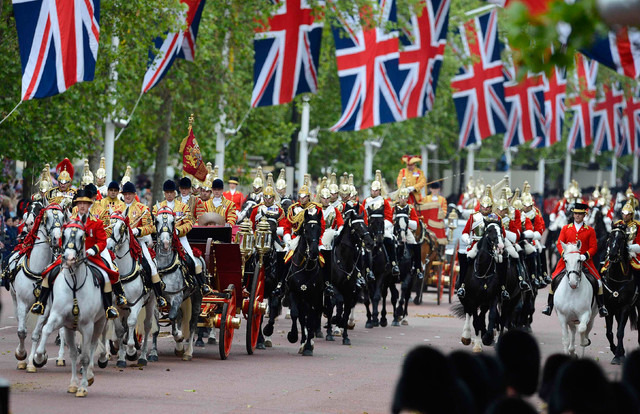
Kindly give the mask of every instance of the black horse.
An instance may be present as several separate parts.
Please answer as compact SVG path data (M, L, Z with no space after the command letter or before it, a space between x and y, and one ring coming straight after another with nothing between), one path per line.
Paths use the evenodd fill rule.
M499 274L506 271L504 262L500 264L500 258L502 254L502 237L499 223L485 220L485 232L483 236L469 254L469 259L473 258L473 266L468 266L465 277L466 293L464 298L460 299L460 304L453 306L452 311L457 316L466 318L461 340L464 345L469 345L471 341L471 321L475 332L474 345L474 351L480 351L483 344L487 346L493 344L493 331L488 331L486 325L486 315L489 310L496 306L500 290ZM479 340L480 335L482 339L482 345Z
M607 229L601 209L595 206L591 213L593 217L591 225L594 229L596 234L597 244L597 253L593 256L593 261L597 268L601 267L603 260L603 256L609 241L609 233Z
M373 277L367 276L367 280L366 287L367 291L364 302L366 308L367 318L365 328L372 328L376 326L387 327L386 308L386 297L389 289L391 292L391 299L394 318L392 324L397 327L399 324L396 314L396 304L398 300L399 293L395 284L396 280L391 271L391 260L386 250L384 243L384 217L380 216L369 216L369 230L372 235L375 244L369 256L369 268ZM380 318L378 318L379 313L378 308L379 302L382 302L382 308Z
M431 242L426 232L426 230L419 221L418 224L421 237L415 239L420 239L416 245L406 243L407 232L413 232L408 227L408 218L405 216L396 217L394 225L394 234L398 241L397 251L398 265L400 269L401 292L397 309L397 319L404 320L408 315L408 305L414 286L421 284L424 277L421 254L421 243ZM404 220L405 225L401 225ZM421 292L416 295L417 298Z
M615 354L610 364L619 365L625 359L625 352L623 342L626 323L630 318L632 329L637 329L637 313L634 305L635 295L634 271L628 258L629 252L627 243L626 224L620 223L613 228L606 244L606 258L609 264L601 276L605 287L604 292L605 304L610 314L605 317L606 325L606 335L610 345L610 350ZM616 334L618 343L615 344L613 334L613 322L614 316L618 325Z
M300 320L302 334L300 352L305 356L313 356L313 339L321 324L322 306L324 283L320 272L319 245L322 230L321 226L322 214L322 209L312 207L305 210L299 233L299 241L291 260L291 266L286 279L286 284L289 293L292 327L287 336L290 343L298 342L298 334L297 321Z
M366 250L371 250L373 246L373 240L364 222L364 214L359 214L353 209L347 209L344 214L344 225L342 231L335 239L332 257L331 282L342 300L342 306L336 314L338 327L342 328L343 344L347 346L351 344L347 331L347 323L350 315L357 301L358 290L357 281L360 270L357 266L360 257L363 253L363 242ZM332 330L332 322L333 310L336 304L334 298L326 307L328 323L326 341L334 341Z

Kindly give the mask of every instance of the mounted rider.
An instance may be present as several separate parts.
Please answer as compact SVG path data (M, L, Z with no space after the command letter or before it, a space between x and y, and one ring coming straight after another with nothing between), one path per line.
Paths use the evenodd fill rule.
M371 195L365 199L363 204L369 218L382 218L384 221L384 232L383 245L387 257L390 263L393 276L397 277L400 273L397 261L397 254L395 246L395 242L393 232L393 210L390 205L388 200L382 197L382 175L380 170L376 170L375 180L371 184ZM407 188L411 191L411 186Z
M421 193L422 189L425 187L427 182L424 173L416 166L421 163L422 159L420 156L408 155L404 155L401 160L408 165L400 171L397 178L397 186L399 189L403 178L406 178L406 185L410 194L409 199L409 203L412 204L420 203L422 198Z
M186 177L182 177L179 181L180 201L187 206L191 214L192 220L194 224L197 223L199 218L205 211L204 204L201 199L196 196L192 195L192 183L190 178Z
M561 231L557 243L557 247L561 257L553 274L553 282L550 289L548 297L548 305L541 313L550 316L553 308L553 290L559 283L565 272L565 263L562 257L563 250L561 242L566 243L574 243L578 242L581 255L580 260L583 264L583 271L590 274L597 280L598 288L596 296L596 301L599 308L599 315L602 317L609 315L604 303L603 292L603 286L598 272L593 262L593 257L597 252L597 241L594 229L583 222L588 208L587 204L581 203L575 203L573 211L574 222L564 226Z
M292 196L287 194L287 189L286 176L285 169L281 169L277 179L274 186L276 193L276 203L283 209L285 216L289 207L293 204L293 200Z
M195 275L196 280L200 287L203 295L207 295L211 293L211 288L207 283L201 263L194 255L186 236L194 225L193 218L188 206L176 197L176 186L174 180L168 180L163 183L163 191L165 200L153 206L153 216L155 217L159 211L164 207L168 207L173 211L175 218L175 231L179 239L181 246L187 254L185 256L190 272Z
M276 194L274 189L271 172L269 173L267 179L267 183L263 193L263 202L257 205L252 212L250 218L253 230L257 230L257 225L264 216L267 220L267 221L275 223L277 229L276 231L279 236L284 234L284 228L286 225L286 216L282 207L275 203ZM281 244L276 242L275 245L276 249L282 250Z
M162 283L156 265L149 252L148 245L152 242L151 235L156 231L151 212L147 206L135 200L136 190L135 186L132 182L124 183L122 191L125 207L123 215L128 218L132 233L138 242L141 248L143 256L141 259L141 263L146 273L150 276L151 283L155 294L158 307L161 308L167 306L167 303L163 296L162 290Z
M74 174L74 170L73 166L68 158L66 158L57 165L56 170L58 173L58 186L52 188L47 194L47 200L49 204L54 203L60 205L63 209L71 205L77 191L71 186Z
M633 198L626 202L621 211L621 215L622 219L617 221L613 224L613 228L623 225L627 236L627 240L630 259L630 262L636 285L640 290L640 230L640 221L634 219L635 210L638 203L637 199ZM605 272L609 266L609 262L607 261L601 270L601 274Z
M406 185L406 178L403 177L398 193L397 203L393 209L393 221L403 232L408 249L411 253L412 261L412 265L416 272L418 280L423 278L423 270L421 254L421 245L417 243L414 233L418 228L420 220L414 207L408 203L410 192Z
M318 198L322 208L325 224L325 231L322 240L322 249L329 252L333 249L333 239L341 232L344 224L343 218L341 213L331 202L332 194L326 179L324 178L320 189L318 192Z
M340 193L340 189L337 182L337 178L336 173L332 173L330 177L329 182L328 188L330 193L329 201L332 206L340 211L342 204L339 193Z
M79 220L84 224L86 257L89 266L100 271L104 278L103 299L103 303L107 319L115 319L119 316L117 311L112 302L112 283L117 283L119 277L118 272L108 268L100 257L101 254L105 249L107 242L107 235L104 229L104 224L101 219L94 217L89 211L93 201L90 195L84 190L78 190L72 204L77 207L77 212L73 215L72 219ZM53 269L59 267L62 261L61 256L44 271L42 281L41 289L36 302L32 306L30 311L35 314L43 315L51 288L49 285L49 278Z
M39 201L46 205L48 204L47 197L48 192L53 188L53 184L50 172L50 165L46 164L41 173L40 179L38 183L38 193L33 194L31 198L32 201Z
M545 230L545 225L544 220L539 210L535 205L530 190L529 184L525 181L523 193L521 200L522 202L522 211L523 229L525 225L524 220L529 220L533 228L523 231L522 235L525 241L525 249L526 255L532 255L538 266L538 274L531 275L534 280L538 280L540 285L545 285L551 282L551 278L544 270L543 262L545 257L543 252L544 248L541 238ZM534 249L532 251L526 247L528 245Z
M462 242L460 245L459 256L460 270L458 279L456 285L456 293L459 298L464 298L466 293L465 288L465 278L469 262L473 262L476 252L475 248L478 241L484 236L485 230L485 220L497 220L500 226L501 234L506 243L510 244L508 250L509 256L514 258L518 256L516 251L507 238L500 217L492 213L494 201L492 194L492 187L487 184L484 194L480 200L480 206L478 212L469 217L464 229L460 238ZM506 274L501 274L501 281L502 298L506 300L510 299L510 295L506 289L504 281ZM468 247L463 251L463 245Z
M261 165L256 168L256 174L254 179L252 183L252 193L248 194L242 204L242 207L238 213L237 223L239 223L246 218L252 208L261 203L263 198L262 194L264 185L264 178Z
M100 202L101 206L111 214L116 211L124 211L125 207L123 201L119 199L119 192L120 188L117 181L113 181L108 184L107 195Z
M204 212L211 212L216 213L223 217L226 225L232 226L236 224L237 218L236 208L234 202L223 196L224 184L221 178L215 178L211 184L212 193L212 197L204 203L203 208ZM204 186L208 186L207 182Z
M310 185L310 178L309 174L305 174L303 183L298 192L298 201L290 206L287 212L284 230L283 239L286 245L287 254L285 260L287 261L292 256L299 241L299 233L302 227L304 216L304 211L310 209L322 209L321 205L315 202L310 201L311 196ZM324 216L321 214L321 232L319 241L321 245L326 226Z
M96 181L96 186L102 198L106 197L107 193L106 176L106 161L104 157L101 157L99 167L96 171L95 175Z

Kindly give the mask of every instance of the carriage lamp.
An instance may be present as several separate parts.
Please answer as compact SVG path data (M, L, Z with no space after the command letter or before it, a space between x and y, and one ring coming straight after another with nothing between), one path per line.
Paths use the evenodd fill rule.
M239 247L242 259L242 274L244 274L245 263L248 258L252 253L254 248L255 243L255 239L254 235L252 231L251 223L248 221L244 221L240 226L240 228L236 235L236 241L239 245Z
M453 235L454 230L458 227L458 215L455 209L449 213L449 214L447 218L447 227L449 228L449 232L447 236L448 241L451 242Z
M260 260L262 263L263 256L269 252L271 248L271 241L272 235L270 226L265 217L263 217L258 224L255 239L256 249L260 256Z

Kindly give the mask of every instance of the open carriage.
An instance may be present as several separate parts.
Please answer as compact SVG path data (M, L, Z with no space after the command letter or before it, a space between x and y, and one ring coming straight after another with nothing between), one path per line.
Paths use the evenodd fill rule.
M246 261L254 252L261 256L269 250L269 232L264 230L264 226L258 226L258 230L254 234L249 223L245 222L233 236L232 226L194 226L187 236L192 248L199 250L204 258L211 278L211 285L214 290L213 294L203 297L199 316L198 327L205 327L219 330L219 351L221 359L226 359L230 352L235 329L240 329L242 319L237 315L241 312L246 322L246 350L252 355L257 343L261 319L266 309L264 298L264 270L259 261L250 274L243 275Z

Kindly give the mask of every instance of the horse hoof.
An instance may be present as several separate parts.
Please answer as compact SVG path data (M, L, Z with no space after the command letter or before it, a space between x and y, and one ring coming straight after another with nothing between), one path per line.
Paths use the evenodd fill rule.
M137 363L139 367L142 367L147 366L148 361L146 359L140 358L139 358Z
M420 305L422 301L419 296L417 296L413 299L413 303L416 305Z
M266 346L264 342L260 342L256 344L256 349L263 350L267 349L266 348Z
M95 377L91 377L93 378L88 379L88 386L90 386L94 383L95 379Z
M466 346L470 345L471 341L471 339L470 338L466 338L462 337L461 339L461 343Z
M108 359L104 361L102 361L98 360L98 364L99 368L103 369L107 367L108 365Z
M214 337L209 337L207 341L207 344L212 345L216 345L217 343L217 339Z
M342 343L344 345L351 345L351 342L349 338L343 338Z
M347 329L352 330L354 329L356 325L355 322L351 323L353 322L348 322L347 325Z
M192 355L185 354L182 356L182 360L185 361L191 361L193 357Z
M78 389L75 395L76 397L83 398L87 396L88 392L86 389L82 388L78 388Z
M482 353L482 347L478 346L477 346L472 349L473 354L474 353Z
M373 321L373 327L377 327L381 325L381 324L377 319Z
M29 372L35 372L35 368L41 368L45 366L47 362L48 358L46 351L43 357L42 356L42 361L40 362L37 361L37 358L34 358L33 363L34 367L35 367L33 371L27 370Z
M29 373L36 373L37 371L37 370L36 366L32 365L28 365L26 368L26 372Z
M400 326L400 324L397 320L393 320L392 322L392 326Z
M16 359L19 361L22 361L26 359L27 355L26 351L23 351L25 352L21 354L17 352L14 354Z
M17 369L20 370L26 370L27 366L27 362L25 361L19 361L17 365Z
M365 324L365 328L368 329L372 329L374 326L372 322L368 321Z
M304 351L303 349L302 355L305 356L313 356L313 350L309 349L305 349Z
M74 385L70 385L68 388L68 393L76 393L78 391L78 387Z
M148 357L148 361L151 362L158 362L159 359L157 355L149 355Z
M272 335L274 330L274 326L271 324L267 324L263 329L263 335L267 336L271 336Z
M126 361L118 360L116 364L117 367L120 368L126 368L127 366L127 365Z
M174 349L174 352L175 356L180 357L182 357L183 356L185 351L184 350L180 350Z
M200 339L199 339L195 342L195 346L198 347L204 348L205 346L204 341Z
M296 332L292 332L290 331L287 335L287 340L288 338L289 343L296 343L298 340L298 333Z
M615 357L611 360L611 364L614 365L621 365L621 361L619 357L617 356L613 356Z
M487 346L491 346L493 343L493 339L492 335L488 335L484 337L483 336L482 341L483 345Z
M335 341L334 336L331 334L327 334L325 338L327 342L328 341Z
M119 347L116 342L110 340L109 343L109 351L111 355L115 356L118 354L119 348Z
M61 367L62 367L66 366L66 362L63 358L62 360L56 360L56 366Z
M322 331L321 330L317 330L319 331L316 331L315 335L316 337L321 339L324 338L324 335Z
M131 361L136 361L137 359L137 353L135 353L131 355L127 353L126 352L125 358L126 356L126 360Z
M382 327L386 327L388 324L387 320L383 318L383 319L380 320L380 326Z

